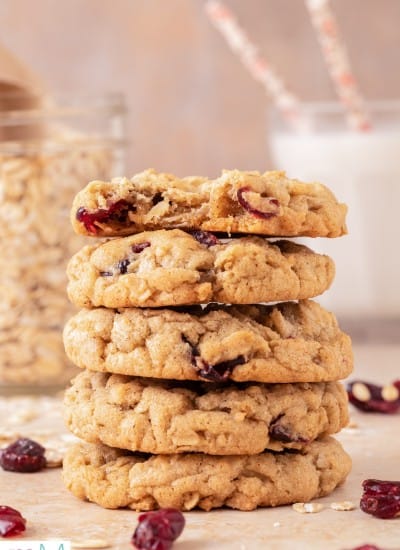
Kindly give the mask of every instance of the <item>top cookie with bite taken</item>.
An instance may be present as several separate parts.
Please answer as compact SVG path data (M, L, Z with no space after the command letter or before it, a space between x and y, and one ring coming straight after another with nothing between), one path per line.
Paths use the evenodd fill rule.
M283 171L271 171L263 173L234 170L224 170L219 178L212 180L202 177L190 177L180 178L153 170L147 170L130 178L115 178L110 182L95 181L90 183L75 196L71 213L71 221L76 233L96 237L125 236L151 230L179 228L192 231L199 230L227 233L258 234L273 237L338 237L347 233L345 221L347 205L339 203L331 191L321 183L303 183L297 180L287 178Z

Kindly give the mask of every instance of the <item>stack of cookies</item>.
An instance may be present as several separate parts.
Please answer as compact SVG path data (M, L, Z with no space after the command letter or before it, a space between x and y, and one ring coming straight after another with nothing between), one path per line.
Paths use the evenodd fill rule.
M339 381L352 371L351 341L339 328L334 315L309 299L325 292L334 278L333 260L293 241L275 239L294 236L337 237L345 233L346 209L325 186L290 180L281 172L252 172L226 171L216 180L176 177L149 170L128 179L117 179L110 182L92 182L76 196L72 211L74 231L87 236L113 238L84 247L68 263L69 299L82 310L68 322L64 332L65 350L72 361L84 371L75 378L65 397L67 426L84 441L71 450L64 461L64 481L75 495L109 508L128 507L141 511L167 506L187 510L197 507L206 510L223 506L244 510L310 500L331 493L349 474L350 459L332 435L348 423L347 396Z

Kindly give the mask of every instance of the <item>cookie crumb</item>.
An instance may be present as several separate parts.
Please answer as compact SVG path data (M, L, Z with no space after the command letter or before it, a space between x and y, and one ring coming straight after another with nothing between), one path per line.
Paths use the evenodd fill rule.
M274 522L273 525L273 527L280 527L281 525L281 523L279 522Z
M361 431L358 424L356 422L352 421L351 421L341 430L341 434L344 435L358 435L362 432Z
M317 513L321 511L324 507L321 503L307 503L297 502L299 503L294 503L292 506L293 510L299 513L305 514L306 513Z
M8 418L8 423L11 425L16 425L23 424L26 422L32 421L32 420L36 419L39 415L37 411L31 408L25 408L16 413L12 415Z
M54 430L44 429L37 429L30 431L30 435L31 435L33 439L38 440L44 440L42 441L49 439L50 437L54 437L58 434Z
M349 429L355 429L359 428L359 426L357 422L353 420L350 420L347 425L346 428Z
M353 502L349 501L343 501L339 502L334 502L330 504L330 506L333 510L340 511L349 511L353 510L357 507L356 506Z
M66 433L61 435L61 439L66 442L69 443L76 443L80 440L77 437L70 433Z
M46 460L46 467L49 468L55 468L60 467L62 466L63 458L63 453L56 449L50 448L46 448L45 454Z

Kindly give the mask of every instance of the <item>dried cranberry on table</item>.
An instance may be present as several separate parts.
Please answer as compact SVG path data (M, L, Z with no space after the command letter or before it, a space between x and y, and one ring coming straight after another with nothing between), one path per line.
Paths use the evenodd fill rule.
M25 531L26 527L26 521L19 511L13 508L8 506L0 505L0 536L5 537L16 536Z
M183 530L185 524L185 520L183 514L179 510L171 508L165 508L156 511L148 512L141 514L138 519L138 524L132 537L132 545L139 550L170 550L174 541L179 537Z
M363 482L363 494L360 501L360 506L361 510L378 518L385 519L392 519L400 516L400 481L389 481L373 479L368 479Z
M390 385L382 386L362 381L353 381L347 385L347 391L350 402L359 409L365 412L379 412L389 414L393 414L400 410L400 381L396 381Z
M278 215L280 205L278 200L273 197L263 197L254 191L248 186L240 188L237 192L237 198L240 205L247 211L258 218L267 219Z
M41 445L34 441L26 438L20 438L4 449L0 451L0 466L5 470L23 473L30 473L38 471L42 469L46 466L45 450Z

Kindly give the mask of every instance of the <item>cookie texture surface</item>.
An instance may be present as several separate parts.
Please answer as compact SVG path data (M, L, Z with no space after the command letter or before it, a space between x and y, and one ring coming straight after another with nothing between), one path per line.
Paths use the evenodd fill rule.
M319 295L329 287L334 277L334 262L327 256L318 254L303 246L285 240L272 243L260 237L244 237L222 242L209 235L202 234L200 241L194 236L178 229L148 232L85 247L72 258L68 265L68 293L72 302L79 307L97 306L114 307L157 307L202 303L211 301L238 304L304 299Z
M334 315L328 312L315 302L306 299L297 303L285 303L272 306L245 306L191 307L184 310L131 308L116 310L101 308L81 311L69 320L64 330L64 343L67 355L79 367L97 371L145 377L184 380L206 380L215 381L232 380L238 382L313 382L337 380L347 376L352 372L353 360L350 338L340 330Z
M344 481L351 468L351 460L338 442L330 437L310 443L305 450L278 453L268 452L251 456L214 456L192 453L177 455L139 455L101 445L87 444L78 444L67 452L63 466L63 477L66 487L76 496L96 503L106 508L128 507L137 510L149 510L165 507L172 507L184 510L190 510L197 507L206 511L224 506L240 510L251 510L263 506L274 506L299 502L304 502L330 494L336 487Z
M77 436L91 443L103 443L112 447L157 454L169 454L187 452L199 452L218 455L257 454L267 449L300 448L317 438L337 432L348 423L347 396L343 386L338 382L306 384L278 384L218 385L158 380L84 371L76 377L65 394L65 417L67 426Z
M75 198L71 213L72 225L77 233L95 236L124 236L148 230L179 227L187 229L261 234L271 236L286 236L337 237L346 233L345 219L347 208L338 202L330 190L318 183L305 183L287 178L284 172L273 171L263 173L226 170L215 180L199 177L178 178L170 174L158 173L153 170L147 170L130 178L117 178L109 182L95 181L88 184Z

